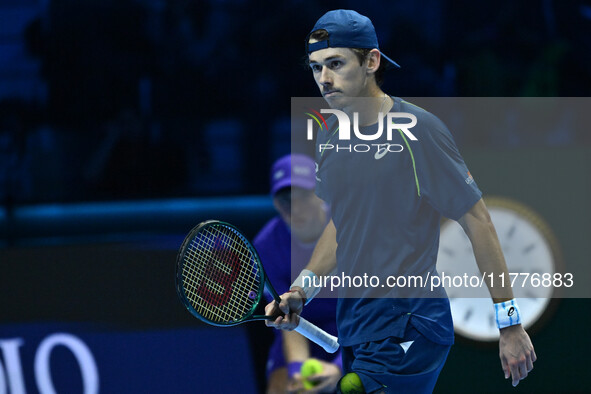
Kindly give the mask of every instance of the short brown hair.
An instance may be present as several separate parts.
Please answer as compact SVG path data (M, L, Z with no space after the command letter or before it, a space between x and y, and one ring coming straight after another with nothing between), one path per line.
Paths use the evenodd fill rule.
M363 62L366 61L371 50L367 48L347 48L354 52L357 57L361 66ZM329 39L329 33L324 29L320 29L313 32L308 36L308 40L313 39L317 41L324 41ZM381 62L378 70L374 73L377 85L380 86L383 84L385 68L386 68L386 62Z

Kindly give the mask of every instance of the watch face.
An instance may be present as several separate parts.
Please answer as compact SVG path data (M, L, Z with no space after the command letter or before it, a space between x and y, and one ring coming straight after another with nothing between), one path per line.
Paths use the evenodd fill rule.
M522 204L507 199L487 198L486 203L503 251L510 277L506 279L497 273L484 273L494 286L508 285L509 280L521 312L522 323L525 329L532 327L548 311L554 291L553 285L557 279L558 249L555 239L541 217ZM456 221L448 220L441 225L440 243L437 264L437 269L450 299L455 332L461 336L472 340L483 341L492 341L499 339L499 332L496 323L493 305L486 283L479 280L483 276L476 263L470 241L460 225Z

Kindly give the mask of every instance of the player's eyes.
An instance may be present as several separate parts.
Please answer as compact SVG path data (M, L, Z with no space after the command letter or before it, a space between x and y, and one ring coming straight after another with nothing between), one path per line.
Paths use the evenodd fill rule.
M327 63L327 68L334 70L339 68L343 66L343 64L344 64L342 60L332 60ZM315 73L321 72L323 67L321 64L310 64L310 66L311 70Z
M334 60L330 62L329 66L331 69L335 69L341 67L343 63L339 60Z

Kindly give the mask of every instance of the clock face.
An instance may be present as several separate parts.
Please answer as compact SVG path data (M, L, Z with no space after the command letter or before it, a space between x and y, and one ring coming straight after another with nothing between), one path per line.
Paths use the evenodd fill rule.
M499 239L510 275L514 295L521 310L522 322L525 329L532 327L547 312L553 295L552 279L557 271L558 257L558 247L548 227L539 216L523 205L508 199L491 198L485 200ZM482 277L475 260L470 241L460 225L456 221L448 220L441 225L440 244L437 263L437 270L441 276L471 278L470 282L451 281L443 283L450 299L455 332L468 339L480 341L493 341L499 339L499 331L496 325L493 304L486 284L480 286L477 278ZM501 286L502 278L497 275L493 277L493 285ZM470 283L469 287L463 287L463 283Z

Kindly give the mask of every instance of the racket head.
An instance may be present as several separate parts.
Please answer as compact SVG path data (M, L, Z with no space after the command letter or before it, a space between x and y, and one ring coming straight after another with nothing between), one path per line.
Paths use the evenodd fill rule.
M231 326L250 320L263 296L266 280L265 274L256 250L239 229L228 223L216 220L209 220L196 225L185 238L177 256L176 269L176 287L179 298L188 311L203 322L217 326Z

